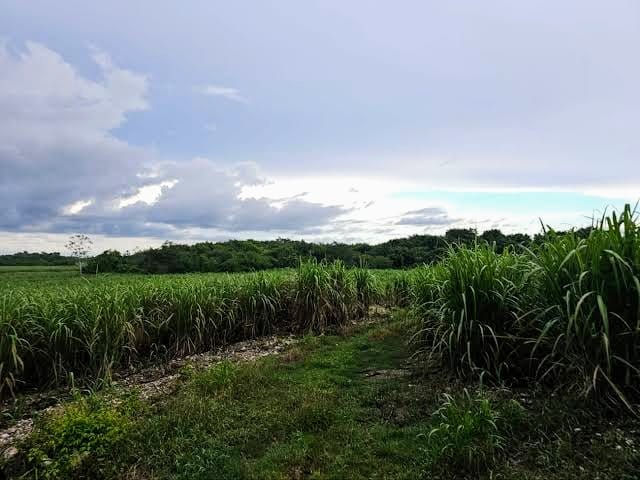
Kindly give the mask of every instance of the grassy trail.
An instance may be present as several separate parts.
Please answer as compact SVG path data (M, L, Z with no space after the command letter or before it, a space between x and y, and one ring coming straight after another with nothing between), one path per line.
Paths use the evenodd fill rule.
M207 370L184 369L177 393L148 403L129 393L96 395L69 404L60 414L41 422L20 457L27 462L10 467L27 475L23 478L233 479L380 479L459 478L545 479L552 478L635 478L640 456L626 441L637 442L637 436L618 437L618 431L627 436L631 426L594 423L585 430L585 419L577 419L554 405L546 405L555 415L547 419L534 400L517 417L507 417L505 408L517 395L512 392L488 392L491 409L500 413L501 430L506 418L509 424L499 449L493 451L483 430L475 428L473 417L461 450L450 459L429 441L429 433L437 424L432 414L442 405L443 393L462 396L462 387L439 374L423 375L410 361L405 320L397 318L373 324L361 325L345 335L308 336L281 354L246 362L225 361ZM464 452L495 455L496 462L470 471L463 457ZM591 437L599 439L597 443L589 443Z
M396 322L388 325L365 328L348 337L324 336L309 337L283 355L244 365L223 364L207 372L194 375L178 396L157 407L157 418L147 424L138 447L148 455L141 468L152 476L190 479L237 478L268 479L311 478L416 478L421 469L419 447L415 439L428 425L431 408L425 408L425 395L412 382L406 363L408 357L402 323Z

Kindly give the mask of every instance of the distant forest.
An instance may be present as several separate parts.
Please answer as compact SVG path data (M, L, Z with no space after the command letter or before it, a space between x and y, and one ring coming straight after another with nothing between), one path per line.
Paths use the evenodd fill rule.
M47 253L43 252L39 253L30 253L25 251L13 254L5 255L0 255L0 266L57 266L74 265L77 260L70 256L64 256L57 252L51 253Z
M390 268L401 269L432 263L437 260L447 246L453 243L472 244L476 242L488 242L501 251L508 247L519 249L543 238L539 235L532 239L529 235L519 233L507 235L496 229L488 230L479 235L474 229L450 229L443 236L429 235L416 235L406 238L394 239L377 245L334 243L325 244L283 239L268 241L244 240L233 240L222 242L206 242L189 245L176 244L168 242L159 247L124 255L116 250L108 250L85 261L85 273L115 272L120 273L148 273L152 274L198 272L243 272L296 266L301 258L315 258L319 260L341 260L346 264L352 266L363 264L376 269ZM69 265L75 262L74 258L62 256L58 253L22 253L0 256L0 265ZM574 231L581 236L587 236L589 228Z

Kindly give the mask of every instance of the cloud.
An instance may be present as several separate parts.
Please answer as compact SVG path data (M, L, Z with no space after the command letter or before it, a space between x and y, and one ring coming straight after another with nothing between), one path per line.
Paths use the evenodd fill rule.
M442 59L416 65L414 55L407 59L418 75L405 76L400 63L379 78L379 65L348 64L334 70L362 87L355 93L337 77L318 75L315 64L293 69L261 69L250 61L249 78L233 63L207 72L231 71L242 80L242 89L210 84L193 90L195 72L176 55L170 70L184 72L187 88L176 83L171 91L163 88L167 72L145 60L160 82L152 87L149 76L94 47L86 53L90 64L71 62L43 44L29 42L16 49L0 45L0 231L50 234L82 231L96 235L188 239L289 236L302 235L309 239L378 241L425 231L435 232L477 217L480 229L505 215L530 230L538 228L538 216L554 222L575 222L594 209L591 204L541 203L554 191L592 192L608 198L637 199L639 137L636 133L638 65L619 62L629 74L618 78L603 98L605 79L588 72L575 78L598 80L597 85L553 75L543 74L558 96L529 96L529 89L503 90L504 82L495 83L495 69L478 81L479 69L456 70L450 91L451 76L443 77ZM234 107L213 112L193 107L194 93L247 104L246 91L261 92L259 107L249 117ZM530 202L495 201L487 207L474 192L485 192L485 200L496 192L545 192ZM158 142L158 148L133 143L135 138ZM560 103L576 83L580 90L565 103ZM156 109L127 124L135 114L152 108ZM403 89L382 90L399 82ZM259 160L261 164L237 161L244 158ZM156 132L160 138L145 138L147 132ZM529 101L536 106L533 112L525 110ZM526 86L517 75L513 84ZM196 157L205 150L212 158ZM609 58L609 50L601 50L602 58ZM392 95L380 96L379 91L392 91ZM225 107L224 101L207 107ZM193 98L178 98L176 91Z
M30 42L17 54L0 45L0 147L0 230L18 232L39 232L62 233L79 231L96 235L178 238L185 236L190 229L210 230L218 232L279 231L303 231L324 225L345 212L343 207L305 201L299 197L283 198L276 202L266 198L241 198L242 189L268 182L254 162L237 162L229 166L200 157L187 160L170 160L158 158L155 150L132 145L117 138L113 132L124 124L129 113L150 108L147 96L149 86L147 76L117 66L108 54L92 48L92 57L99 70L99 78L93 80L84 76L55 52L42 45ZM206 93L241 99L235 90L209 86Z
M74 215L79 213L85 208L89 206L93 203L93 199L87 200L80 200L69 205L63 208L63 213L67 215Z
M293 232L304 233L325 225L348 211L341 207L308 202L296 197L275 201L265 198L239 198L243 186L263 181L261 174L254 164L242 163L226 167L204 158L195 158L189 161L175 162L165 162L157 166L160 182L140 188L138 192L117 202L93 203L84 205L72 215L59 216L52 221L48 227L50 231L61 232L81 231L92 234L122 236L129 235L183 239L191 230L198 230L203 233L272 232Z
M347 211L341 207L305 201L297 197L275 201L265 198L240 198L242 190L246 186L262 184L266 182L257 165L250 162L239 163L231 167L223 167L210 160L203 158L196 158L186 162L164 164L162 168L162 175L168 178L174 178L178 182L171 188L166 190L145 214L151 222L168 224L178 228L210 228L236 232L241 231L280 231L293 230L298 231L315 226L323 225Z
M441 226L454 224L460 221L460 219L450 218L446 210L438 207L428 207L422 209L405 212L402 216L402 218L396 222L396 225L428 226Z
M118 208L122 208L141 202L151 205L158 201L158 200L166 189L172 188L177 182L177 180L166 180L160 183L147 185L139 188L137 192L133 195L119 199Z
M93 80L84 77L57 53L38 43L28 42L22 51L11 53L5 45L0 45L0 138L0 229L18 229L39 224L44 227L56 217L63 207L92 198L97 205L142 183L134 174L154 158L144 149L130 145L114 137L111 132L123 124L129 113L148 108L147 98L148 82L146 76L117 67L106 54L94 52L94 58L99 69L99 79Z
M148 108L146 98L148 83L146 76L118 68L105 53L95 52L93 57L100 69L102 79L95 81L83 77L57 53L38 43L27 42L25 51L13 56L4 45L0 45L0 100L3 110L3 145L8 145L6 129L10 129L11 137L17 136L19 140L34 131L47 126L47 134L66 134L73 133L89 136L101 136L122 124L127 113ZM43 139L52 140L53 135L40 135Z
M226 98L226 99L242 103L248 103L248 100L243 96L240 93L237 89L233 88L210 84L196 89L202 94L208 96L216 96Z
M298 199L292 199L283 203L281 207L275 207L264 199L246 199L230 217L229 229L233 231L254 230L287 231L302 234L319 226L326 225L337 217L349 211L338 205L328 206L317 203L309 202Z

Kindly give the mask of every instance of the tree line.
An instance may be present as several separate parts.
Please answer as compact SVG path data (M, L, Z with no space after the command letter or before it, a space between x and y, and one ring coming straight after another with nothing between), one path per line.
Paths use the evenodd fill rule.
M57 252L48 253L46 252L30 252L25 251L6 255L0 255L0 266L64 266L73 265L76 263L76 259L71 256L64 256Z
M518 249L541 240L548 232L532 237L523 233L505 234L497 229L490 229L478 235L475 229L449 229L444 235L415 235L405 238L394 239L375 245L363 243L349 244L336 242L332 243L316 243L299 240L280 239L267 241L245 240L231 240L223 242L205 242L189 245L166 242L159 248L151 248L133 253L122 253L116 250L108 250L83 262L86 273L148 273L153 274L199 272L244 272L296 266L301 258L315 258L319 260L341 260L348 266L366 265L370 268L381 269L387 268L402 269L435 262L451 243L470 244L477 242L486 242L494 245L499 252L507 248ZM64 256L59 253L35 253L21 252L10 255L0 255L0 265L72 265L78 263L78 257ZM579 236L586 236L590 228L574 230Z
M280 239L267 241L245 240L233 240L222 242L206 242L189 245L176 244L167 242L159 248L153 248L127 255L114 250L108 250L90 260L85 267L87 272L153 273L220 272L244 272L296 266L301 258L314 258L327 261L340 260L349 266L364 265L377 269L392 268L397 269L408 268L436 261L448 245L455 242L469 244L480 240L496 244L496 248L502 250L508 246L519 247L532 241L528 235L522 234L505 235L498 230L488 230L480 235L473 229L450 229L444 236L430 235L415 235L405 238L395 239L375 245L363 243L349 244L336 242L332 243L315 243L298 240Z

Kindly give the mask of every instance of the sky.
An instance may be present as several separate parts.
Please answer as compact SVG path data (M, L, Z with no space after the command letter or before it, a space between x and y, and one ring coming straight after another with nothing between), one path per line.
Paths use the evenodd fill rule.
M518 2L508 0L464 1L282 0L93 2L0 0L0 251L62 251L70 234L83 233L93 237L95 254L110 247L125 250L161 245L166 240L186 243L242 238L268 239L282 237L328 242L378 242L413 234L440 234L450 228L500 229L506 232L538 233L542 221L558 229L590 224L592 217L640 200L640 2L579 0Z

